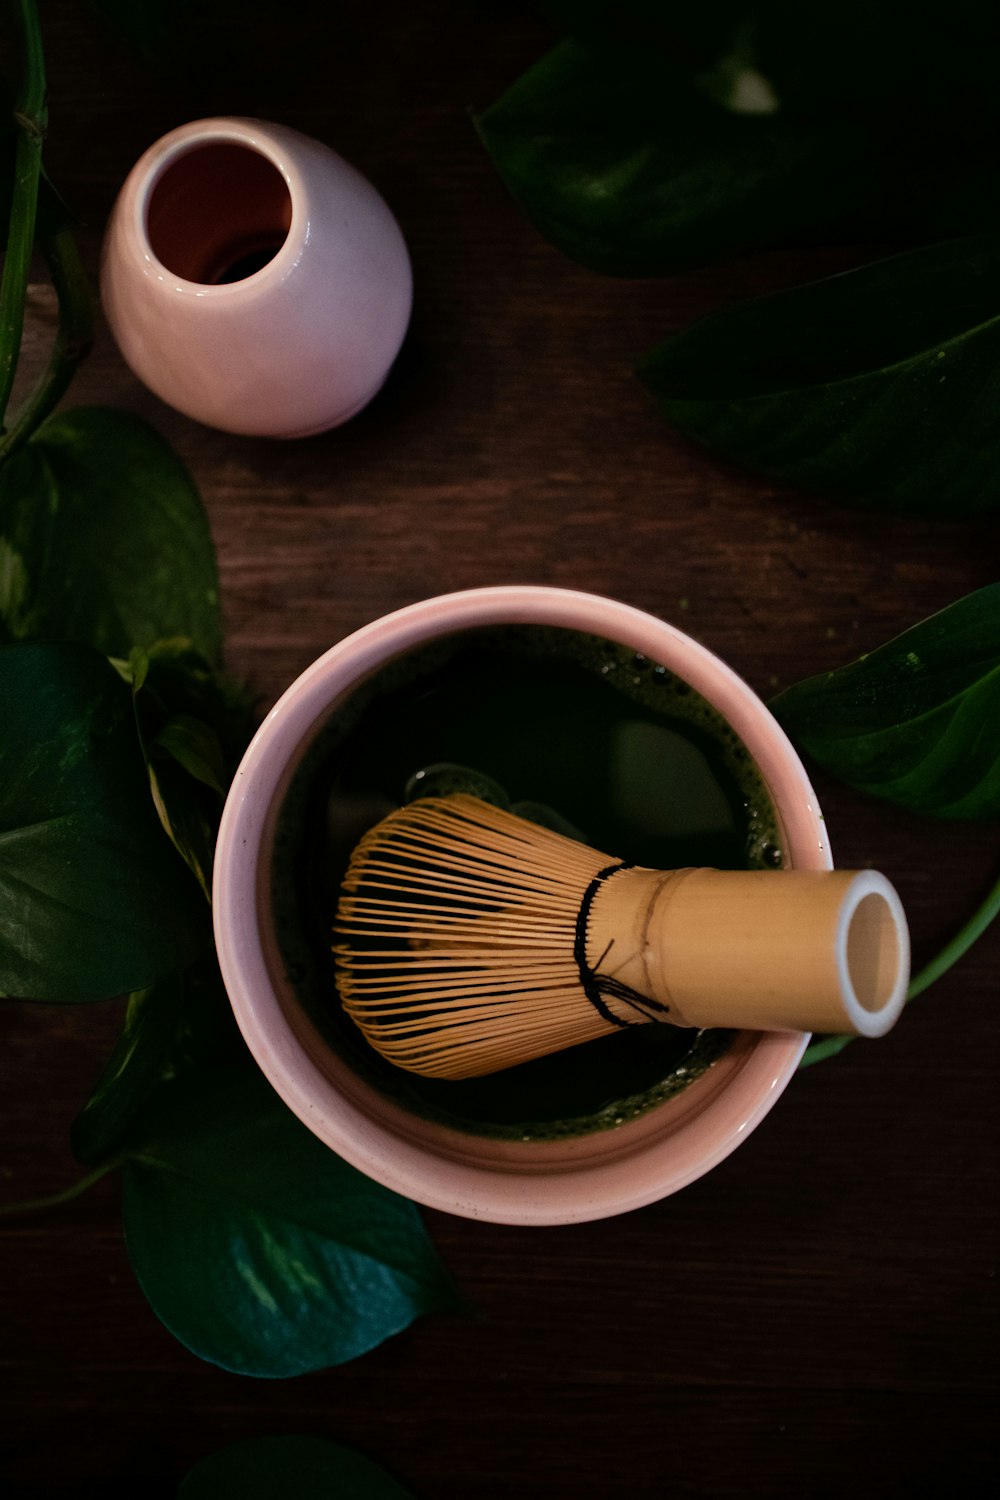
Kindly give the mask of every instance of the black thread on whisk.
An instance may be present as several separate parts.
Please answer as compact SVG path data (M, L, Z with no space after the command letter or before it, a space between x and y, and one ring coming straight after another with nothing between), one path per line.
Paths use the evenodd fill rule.
M642 995L624 983L610 976L601 976L596 971L607 955L610 944L592 969L587 963L586 954L587 929L591 907L601 885L612 875L620 871L635 868L631 862L617 862L598 872L585 891L577 917L574 937L573 954L577 964L582 987L587 998L602 1017L613 1025L623 1028L635 1023L623 1020L614 1014L604 1000L604 995L625 1002L645 1016L654 1011L665 1014L670 1010L668 1006Z

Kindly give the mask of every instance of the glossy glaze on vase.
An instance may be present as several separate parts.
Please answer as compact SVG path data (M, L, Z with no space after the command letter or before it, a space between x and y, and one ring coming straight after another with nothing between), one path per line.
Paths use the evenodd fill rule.
M243 119L211 119L184 125L153 145L133 168L115 205L105 240L101 277L102 304L121 351L137 376L167 403L205 424L236 433L289 438L308 435L341 424L366 405L381 387L405 337L412 301L411 266L401 231L384 201L367 180L327 146L284 126Z

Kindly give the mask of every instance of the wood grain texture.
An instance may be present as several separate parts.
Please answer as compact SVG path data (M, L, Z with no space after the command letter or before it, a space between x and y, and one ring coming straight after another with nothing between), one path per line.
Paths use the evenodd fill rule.
M350 1366L281 1384L244 1380L198 1362L161 1329L138 1291L120 1239L116 1185L108 1180L71 1207L2 1228L0 1291L0 1490L24 1496L166 1496L200 1455L257 1432L314 1432L356 1445L387 1465L423 1500L604 1500L630 1497L978 1497L995 1470L998 938L993 933L907 1015L895 1034L802 1074L745 1148L681 1195L609 1223L533 1231L474 1224L429 1212L427 1222L473 1311L425 1321ZM636 356L666 333L731 300L836 269L883 247L773 254L658 282L609 281L573 265L539 240L500 186L469 122L546 44L543 30L503 5L389 0L287 9L272 66L214 88L155 76L77 0L44 6L50 73L49 172L80 216L90 268L116 188L145 145L182 120L225 110L281 119L328 141L373 178L397 213L413 253L417 301L411 335L385 391L348 428L300 443L276 444L216 434L167 409L134 381L105 332L73 387L71 404L106 402L143 414L176 445L204 492L218 549L230 668L252 682L265 708L321 650L384 611L443 590L514 581L560 584L615 596L676 622L730 662L761 694L846 661L997 575L996 528L870 516L749 477L696 449L665 427L630 369ZM70 1009L0 1007L0 1174L7 1199L52 1191L74 1176L66 1130L112 1043L116 1006ZM929 956L963 918L996 869L996 830L928 823L868 802L816 776L838 863L882 867L904 896L918 960Z

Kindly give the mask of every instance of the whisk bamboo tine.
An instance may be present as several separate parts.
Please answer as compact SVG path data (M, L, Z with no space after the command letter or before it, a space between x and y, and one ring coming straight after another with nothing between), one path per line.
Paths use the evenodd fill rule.
M895 1022L905 998L910 945L899 899L885 878L873 872L650 870L634 868L471 796L421 799L397 811L364 835L352 857L337 914L334 953L338 988L346 1011L375 1048L400 1067L432 1076L458 1078L491 1072L657 1018L683 1026L723 1026L884 1034Z

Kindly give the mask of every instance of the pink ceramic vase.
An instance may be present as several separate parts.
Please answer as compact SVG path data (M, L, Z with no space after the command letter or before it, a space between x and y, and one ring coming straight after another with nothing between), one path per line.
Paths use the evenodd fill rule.
M247 119L217 118L184 124L151 146L132 169L115 204L105 239L101 276L103 308L122 353L137 376L167 403L205 424L236 433L288 438L308 435L341 424L361 409L381 387L403 341L411 310L412 280L407 248L393 215L372 185L331 149L287 127Z

